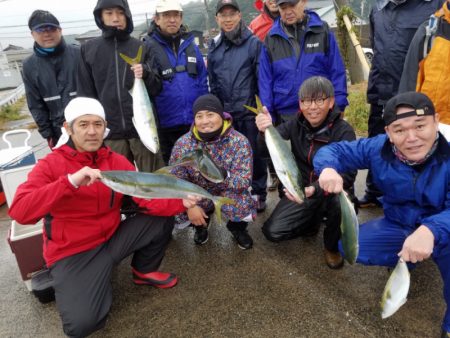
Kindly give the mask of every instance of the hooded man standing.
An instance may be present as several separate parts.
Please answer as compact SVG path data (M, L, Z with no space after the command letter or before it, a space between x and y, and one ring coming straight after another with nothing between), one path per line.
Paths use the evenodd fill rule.
M161 82L158 76L152 70L152 60L147 49L143 47L142 63L131 67L120 57L119 52L131 57L136 56L142 43L130 35L134 28L130 9L126 0L99 0L93 12L97 26L102 30L102 36L89 41L81 47L81 57L78 72L78 95L95 98L101 102L105 109L108 127L111 131L105 142L113 150L127 157L130 162L135 162L139 170L149 172L159 168L162 164L159 160L159 154L152 154L142 143L132 122L133 113L132 98L129 92L133 85L135 77L143 79L149 94L153 96L157 95L161 89Z
M207 73L203 58L198 47L194 42L194 36L190 34L182 23L183 17L183 10L178 0L159 0L156 5L156 12L148 35L145 39L146 44L154 57L157 65L157 70L163 81L163 89L155 98L155 102L159 126L158 130L162 155L165 163L169 162L171 151L178 138L188 132L193 121L192 105L198 97L208 92L207 81Z
M234 128L249 139L253 152L253 166L252 193L257 203L257 211L263 211L266 207L266 196L267 166L257 147L257 140L258 130L255 124L255 114L246 109L243 105L255 106L255 96L258 92L257 68L262 44L251 32L243 22L238 3L234 0L219 0L216 9L216 22L222 32L211 41L208 53L208 68L209 82L211 93L217 96L223 104L224 110L232 116Z
M35 41L33 48L35 52L23 61L23 77L28 107L38 127L38 130L42 137L46 139L50 148L56 144L61 134L61 130L64 120L64 109L71 99L77 94L76 87L76 69L79 58L79 48L72 45L66 45L58 19L48 11L42 10L35 10L31 15L28 22L32 37Z

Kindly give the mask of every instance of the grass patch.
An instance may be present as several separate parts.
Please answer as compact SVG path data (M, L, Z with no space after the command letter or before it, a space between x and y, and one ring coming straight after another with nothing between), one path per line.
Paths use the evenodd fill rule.
M349 86L348 90L349 96L348 94L349 105L345 111L345 118L348 123L352 125L355 130L356 134L360 136L367 136L367 126L369 115L369 109L370 105L366 102L367 82L362 83Z
M7 122L11 121L20 120L26 117L26 115L20 113L20 111L26 102L25 97L23 97L17 101L13 104L4 106L0 109L0 129Z

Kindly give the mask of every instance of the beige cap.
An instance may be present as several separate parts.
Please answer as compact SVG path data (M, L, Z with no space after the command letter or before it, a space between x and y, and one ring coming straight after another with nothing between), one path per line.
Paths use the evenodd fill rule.
M161 13L171 11L175 11L182 12L183 10L179 1L175 0L159 0L156 5L156 13Z

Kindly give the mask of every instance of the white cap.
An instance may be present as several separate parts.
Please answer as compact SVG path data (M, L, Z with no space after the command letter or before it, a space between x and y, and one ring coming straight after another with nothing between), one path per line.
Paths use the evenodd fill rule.
M156 5L156 13L161 13L170 11L174 11L183 12L183 10L179 1L175 0L159 0Z
M70 101L66 107L64 112L65 120L69 124L81 116L88 115L95 115L101 118L106 121L105 116L104 108L98 100L92 98L82 97L77 97ZM61 129L62 134L56 145L53 149L58 148L69 141L69 136L66 130L63 126ZM110 129L106 128L104 135L104 139L108 134Z

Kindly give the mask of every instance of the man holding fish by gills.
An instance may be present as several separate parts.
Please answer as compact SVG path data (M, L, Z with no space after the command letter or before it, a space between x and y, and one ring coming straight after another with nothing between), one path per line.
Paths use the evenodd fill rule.
M424 93L408 92L395 96L387 102L383 115L386 133L372 138L349 142L339 142L323 148L314 157L314 166L321 188L330 193L336 194L342 191L343 181L340 174L359 169L372 169L374 182L383 194L384 217L372 220L362 225L359 232L359 253L357 261L362 264L394 267L400 258L411 265L427 259L431 256L439 268L444 284L444 296L447 306L442 326L442 337L448 337L450 330L450 150L448 142L438 130L439 117L431 101Z
M44 218L44 256L53 280L57 307L61 317L64 331L69 337L84 337L104 326L112 303L111 278L113 267L126 257L132 254L131 268L134 283L138 285L148 285L159 288L170 288L177 284L177 275L158 271L173 229L174 220L172 216L195 206L198 199L190 196L186 199L154 199L130 198L138 208L135 215L121 222L120 210L125 196L112 190L98 181L102 179L101 170L127 170L135 173L135 167L123 156L114 152L103 143L109 131L106 127L105 114L102 106L96 99L79 97L72 100L65 109L65 121L62 135L53 152L38 162L30 173L26 182L19 186L9 212L10 216L22 224L35 224L39 219Z

